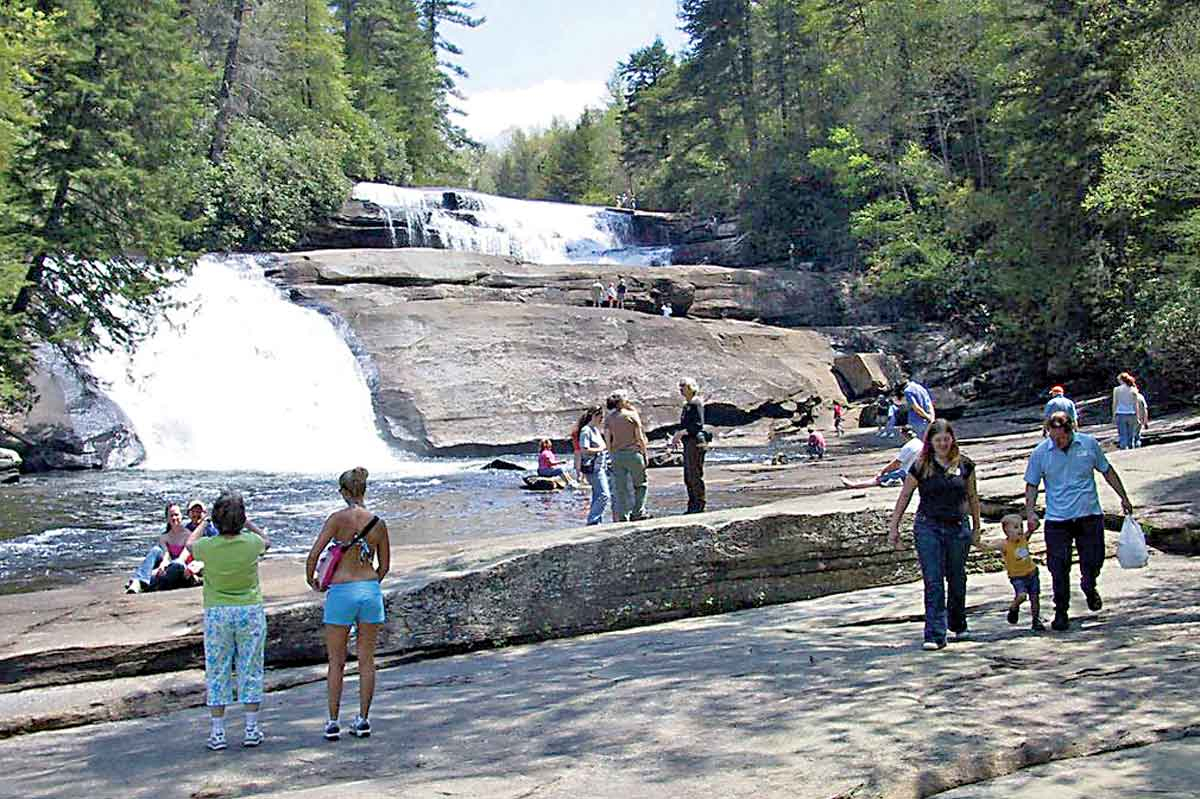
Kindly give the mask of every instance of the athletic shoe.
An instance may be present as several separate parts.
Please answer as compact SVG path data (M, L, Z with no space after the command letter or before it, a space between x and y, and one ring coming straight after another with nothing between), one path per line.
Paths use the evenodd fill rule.
M140 594L143 590L143 585L140 580L135 578L128 581L125 587L125 594Z
M961 642L970 640L971 636L969 630L961 630L963 631L952 632L953 640L956 642Z
M925 641L922 646L924 651L936 651L945 648L946 644L944 641L937 642L933 641Z
M356 715L349 729L350 734L359 738L366 738L371 736L371 727L368 719Z
M1097 590L1093 590L1086 594L1088 608L1092 611L1100 611L1103 607L1103 601Z
M264 735L260 727L256 726L246 728L243 740L243 747L257 747L264 741Z
M335 720L331 720L327 722L324 731L324 738L329 741L335 741L340 740L341 731L339 723Z
M1019 617L1019 607L1013 606L1008 609L1006 618L1008 623L1014 625L1018 623Z
M1069 629L1070 623L1068 614L1064 611L1056 611L1054 618L1051 624L1051 628L1056 631L1065 631Z
M1045 625L1042 620L1038 617L1034 615L1031 626L1031 629L1036 632L1044 632L1046 629Z
M206 745L209 750L218 751L226 749L227 745L224 731L213 731L208 738Z

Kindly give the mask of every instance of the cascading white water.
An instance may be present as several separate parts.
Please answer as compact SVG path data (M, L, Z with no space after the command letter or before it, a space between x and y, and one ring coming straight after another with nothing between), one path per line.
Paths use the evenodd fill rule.
M178 303L132 356L122 352L99 355L90 366L110 397L128 413L147 451L146 468L331 473L356 465L400 475L428 472L427 465L398 460L377 433L369 389L354 355L331 323L318 312L292 304L265 277L256 259L250 256L204 256L172 297Z
M373 183L358 183L353 190L353 199L373 204L383 209L390 226L401 222L409 234L411 246L438 246L453 250L510 256L532 263L597 263L663 265L671 263L671 247L638 247L633 241L629 215L599 207L539 201L526 201L455 189L454 194L466 200L470 206L451 211L444 206L443 190L400 187Z

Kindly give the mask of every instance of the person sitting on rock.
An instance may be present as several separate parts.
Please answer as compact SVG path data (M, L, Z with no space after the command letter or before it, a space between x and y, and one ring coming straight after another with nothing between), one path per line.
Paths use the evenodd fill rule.
M125 586L126 593L134 594L150 591L161 591L194 586L198 583L189 566L193 558L189 546L191 533L182 523L182 514L178 505L172 502L166 509L166 530L150 550Z
M824 435L810 427L808 429L807 452L809 459L823 459L826 449L826 441Z
M189 520L184 526L193 534L189 539L189 546L200 538L217 536L219 532L212 522L206 518L207 511L203 502L198 499L192 499L187 506Z
M539 444L539 451L537 472L540 477L551 478L562 478L570 487L578 487L577 483L562 467L562 462L558 461L553 452L552 443L549 439L542 439Z
M887 464L873 480L862 482L853 482L843 475L841 479L845 487L858 489L878 486L892 487L901 485L922 450L923 442L915 438L910 428L904 427L901 434L905 442L900 448L895 458Z

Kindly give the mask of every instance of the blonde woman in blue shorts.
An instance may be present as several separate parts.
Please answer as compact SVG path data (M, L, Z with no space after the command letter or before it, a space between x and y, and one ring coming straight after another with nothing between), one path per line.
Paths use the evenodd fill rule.
M329 715L324 732L326 740L337 741L341 734L339 715L350 628L357 624L357 658L358 662L360 711L349 727L350 734L362 738L371 736L369 713L376 681L375 651L379 629L385 619L384 603L380 583L390 569L390 546L386 524L365 508L368 471L360 467L344 472L339 479L339 490L348 507L334 513L327 519L308 556L305 574L310 585L317 588L316 565L321 554L333 540L347 547L337 567L326 595L324 614L328 660L327 682Z

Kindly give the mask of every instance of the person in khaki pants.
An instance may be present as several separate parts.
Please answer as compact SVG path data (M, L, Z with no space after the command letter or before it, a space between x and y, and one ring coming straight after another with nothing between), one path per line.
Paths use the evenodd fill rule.
M645 510L647 489L646 465L648 443L639 414L622 392L615 392L606 402L607 413L604 423L606 442L611 456L612 470L613 519L616 522L635 521L649 517Z

